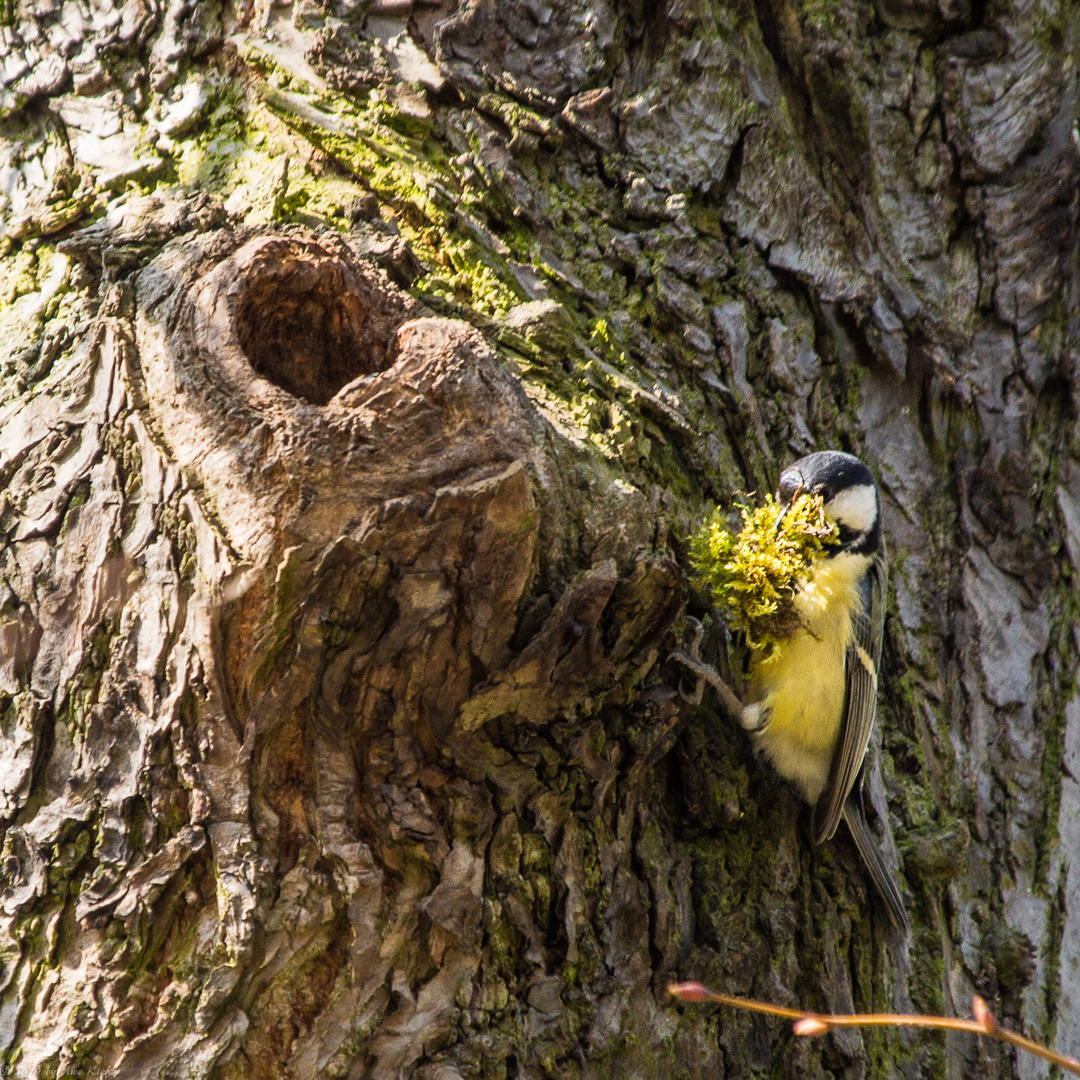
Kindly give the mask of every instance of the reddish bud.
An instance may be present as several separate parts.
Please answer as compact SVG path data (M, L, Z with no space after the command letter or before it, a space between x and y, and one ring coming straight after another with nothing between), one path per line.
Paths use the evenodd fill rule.
M819 1036L825 1034L830 1030L830 1026L822 1020L810 1017L797 1020L793 1026L793 1033L800 1036Z
M998 1025L995 1016L989 1009L984 1000L978 996L974 996L972 1000L973 1013L976 1021L980 1024L987 1035L994 1035L998 1030Z
M692 982L669 984L668 991L681 1001L698 1003L707 1001L711 999L711 993L703 984Z

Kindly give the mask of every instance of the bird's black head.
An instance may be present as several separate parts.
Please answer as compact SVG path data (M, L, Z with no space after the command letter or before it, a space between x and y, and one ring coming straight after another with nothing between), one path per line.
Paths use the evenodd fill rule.
M781 475L778 495L781 503L787 505L800 493L819 494L823 497L827 516L838 524L840 545L833 553L841 551L872 555L881 548L882 540L878 491L873 475L864 463L852 455L837 451L825 451L808 455L786 468Z

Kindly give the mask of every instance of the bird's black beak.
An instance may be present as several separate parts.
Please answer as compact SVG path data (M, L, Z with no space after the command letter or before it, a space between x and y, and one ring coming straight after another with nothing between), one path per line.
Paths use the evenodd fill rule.
M796 485L789 495L785 495L785 488L789 486L782 478L778 496L783 503L784 507L776 522L775 533L778 534L787 515L791 509L795 501L804 490L806 485L801 473L796 472L797 480ZM790 477L791 481L796 478Z

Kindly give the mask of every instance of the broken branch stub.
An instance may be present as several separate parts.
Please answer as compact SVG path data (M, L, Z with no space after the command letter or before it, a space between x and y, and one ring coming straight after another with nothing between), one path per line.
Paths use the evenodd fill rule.
M418 317L418 305L375 271L351 258L343 244L294 236L257 237L222 257L206 239L169 248L139 277L138 343L150 407L172 455L204 492L231 545L248 563L265 564L274 550L298 541L327 542L355 527L360 517L390 498L417 499L426 511L440 486L472 482L506 468L512 461L536 459L537 418L513 379L504 372L481 338L464 323Z

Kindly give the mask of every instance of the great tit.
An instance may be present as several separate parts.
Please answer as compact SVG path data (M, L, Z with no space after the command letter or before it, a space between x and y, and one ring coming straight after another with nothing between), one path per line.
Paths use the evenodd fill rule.
M673 654L716 686L725 705L751 735L755 744L780 775L792 781L813 808L812 831L816 844L832 837L842 816L895 926L906 932L911 927L897 886L885 863L866 820L863 792L866 752L875 717L878 676L881 655L887 575L878 492L872 473L860 459L842 452L829 451L810 454L782 471L778 499L787 507L801 493L822 495L826 514L838 527L838 543L831 545L802 582L793 600L802 624L770 654L752 658L749 679L750 706L744 706L717 674L692 655Z

